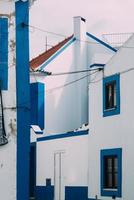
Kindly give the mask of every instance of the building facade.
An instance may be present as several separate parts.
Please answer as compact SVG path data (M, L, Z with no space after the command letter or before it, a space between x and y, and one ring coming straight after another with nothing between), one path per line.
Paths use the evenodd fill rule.
M131 36L130 38L107 63L104 68L103 73L100 73L95 83L91 83L89 86L89 93L91 94L89 98L89 121L90 127L89 146L92 151L89 150L89 197L92 198L98 197L98 199L104 199L108 200L113 199L119 199L126 200L133 199L133 169L134 168L132 159L133 155L133 142L132 135L134 127L133 126L133 111L132 104L134 96L132 91L133 79L134 72L133 71L133 52L134 36Z
M32 165L32 160L35 159L33 172L31 176L35 176L36 177L31 184L32 195L40 200L47 199L64 200L78 200L95 199L99 197L99 194L92 195L90 188L90 164L89 152L94 154L94 148L90 146L90 129L92 128L90 124L90 117L91 111L90 106L90 96L94 97L88 90L91 83L95 82L103 73L102 69L110 58L111 58L116 54L117 50L86 31L86 20L79 16L74 18L74 34L52 48L33 59L30 63L31 71L31 98L32 104L31 111L32 115L31 144L31 157L32 155L31 163ZM94 113L94 107L92 104L92 112ZM99 95L97 92L93 95Z
M11 1L5 0L1 0L0 3L0 95L0 153L0 188L1 198L5 200L14 200L29 199L29 157L30 135L30 107L29 72L29 46L28 29L29 7L32 1L28 1L12 0Z

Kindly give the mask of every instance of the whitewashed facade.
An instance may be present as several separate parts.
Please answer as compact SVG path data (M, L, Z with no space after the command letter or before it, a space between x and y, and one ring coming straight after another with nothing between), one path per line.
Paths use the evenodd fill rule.
M90 126L89 145L89 197L94 199L97 194L98 199L103 199L110 200L113 196L113 198L125 200L133 199L134 196L133 191L134 180L133 167L134 169L133 160L133 132L134 128L133 121L133 102L134 98L133 91L133 75L134 77L133 62L134 64L133 58L134 48L133 50L134 42L134 36L132 36L118 51L107 63L104 68L104 70L96 79L96 83L89 84L89 93L91 94L89 97L89 122ZM118 172L117 179L118 185L116 189L105 189L102 179L103 173L102 175L101 167L103 169L102 162L101 151L108 156L110 151L112 155L116 155L120 150L120 155L118 158ZM115 106L120 107L119 113L114 113L117 108L113 108L112 114L108 111L104 111L103 105L105 96L103 90L105 86L103 82L108 77L110 82L111 77L116 78L114 77L119 76L119 84L117 89L116 87L116 99L118 99ZM105 112L109 112L107 116Z
M29 103L29 92L27 86L30 84L27 78L29 75L29 67L28 28L20 25L28 22L29 8L29 1L0 0L0 5L0 81L1 97L2 101L1 104L3 113L2 114L3 121L1 122L1 128L0 133L4 132L6 134L4 136L7 140L9 142L3 145L1 136L0 147L0 191L1 199L6 200L14 200L29 199L29 161L30 129L28 125L30 124L28 121L29 111L25 110ZM23 124L20 123L20 116L24 117L23 116L25 112ZM23 95L23 102L21 99L21 92ZM21 71L22 64L24 66ZM24 80L24 85L21 84ZM24 42L23 46L21 41ZM25 13L25 19L23 18ZM21 53L22 59L20 56ZM34 1L30 1L31 3Z
M93 148L91 149L89 144L90 136L90 124L88 124L90 117L90 113L88 110L90 93L88 93L88 89L89 83L102 74L102 71L96 70L95 69L104 67L108 60L112 58L116 53L117 50L105 43L86 31L86 20L79 16L74 18L74 36L54 54L43 63L34 69L35 73L31 72L31 83L32 87L38 87L33 91L39 91L40 86L44 84L44 118L44 129L42 132L42 136L35 135L36 132L41 133L39 130L40 123L36 122L31 130L31 138L33 153L31 154L34 160L36 156L36 166L36 187L34 193L37 199L42 200L45 198L50 200L54 198L56 200L64 199L69 200L86 200L90 197L89 172L89 152L94 152ZM39 71L51 72L55 74L63 72L69 73L75 71L88 70L92 70L92 72L77 73L71 74L66 74L62 76L47 76L43 73ZM37 107L38 100L33 108ZM35 171L34 169L33 176Z

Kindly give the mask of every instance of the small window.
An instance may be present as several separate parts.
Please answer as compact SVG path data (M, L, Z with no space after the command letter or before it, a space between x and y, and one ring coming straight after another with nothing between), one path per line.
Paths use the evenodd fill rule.
M104 188L110 188L117 189L118 181L117 176L118 178L118 167L117 156L105 156L104 159Z
M121 148L117 148L115 149L107 149L101 150L101 196L110 196L121 197L122 189L122 150Z
M106 116L115 115L120 113L120 85L119 87L120 83L120 79L119 74L114 75L109 77L104 78L103 81L103 114L104 118Z

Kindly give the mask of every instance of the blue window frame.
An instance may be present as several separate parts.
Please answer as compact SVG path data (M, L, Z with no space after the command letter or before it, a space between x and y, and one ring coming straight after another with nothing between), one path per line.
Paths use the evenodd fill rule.
M104 117L114 115L120 114L120 76L119 74L115 74L115 75L110 76L103 79L103 115Z
M101 196L102 196L121 197L122 195L122 148L117 148L113 149L107 149L101 150L100 154L101 166ZM107 161L110 163L108 167L107 165ZM108 175L109 177L109 182L111 183L108 183ZM109 172L108 170L109 167Z

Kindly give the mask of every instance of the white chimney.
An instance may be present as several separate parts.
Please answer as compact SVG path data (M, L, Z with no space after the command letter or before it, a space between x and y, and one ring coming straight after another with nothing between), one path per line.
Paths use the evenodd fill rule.
M74 37L76 37L76 39L81 40L85 40L86 36L86 20L80 16L76 16L75 18L74 16Z
M74 47L74 61L75 69L76 71L89 69L88 68L87 63L87 51L86 32L86 20L80 16L76 16L75 18L74 16L74 36L76 39L76 41ZM81 78L84 76L86 76L87 73L79 73L77 74L76 75L76 81L77 79L81 79L76 86L76 90L78 99L77 101L78 105L77 113L78 111L78 123L80 126L88 122L88 89L87 91L88 85L88 78L86 77L82 79Z

